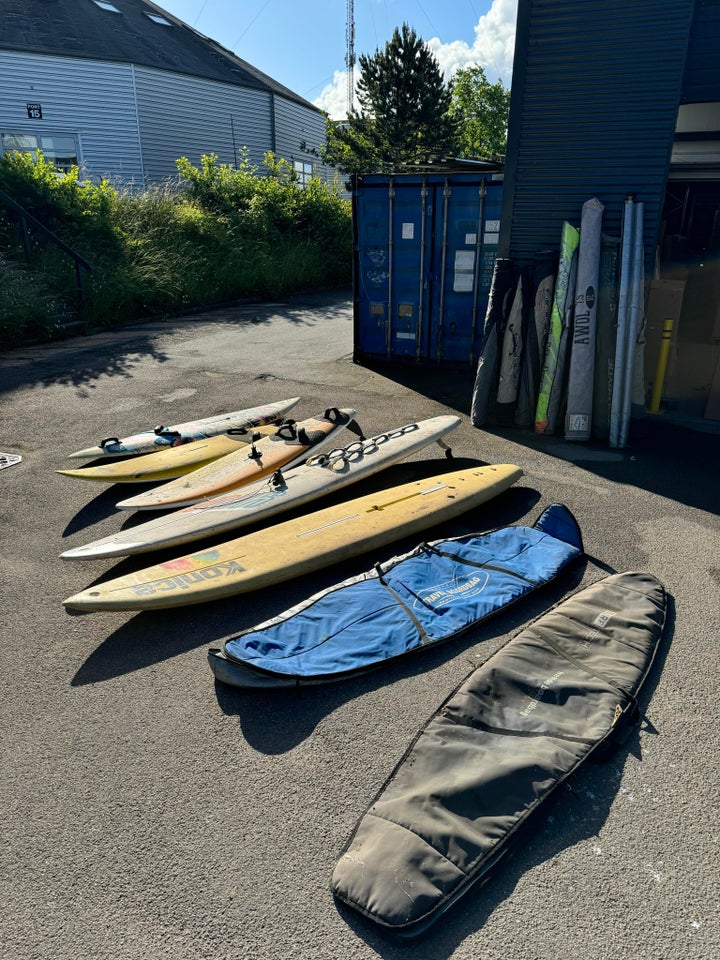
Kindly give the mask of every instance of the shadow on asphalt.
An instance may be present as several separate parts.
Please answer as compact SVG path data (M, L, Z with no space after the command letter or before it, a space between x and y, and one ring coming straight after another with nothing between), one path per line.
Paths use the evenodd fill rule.
M145 522L158 515L158 511L137 511L133 513L117 510L116 503L129 496L139 494L150 489L157 484L147 483L121 486L117 484L106 485L104 489L71 518L64 530L62 536L66 538L113 515L117 515L120 520L124 520L123 527L128 526L128 518L132 519L133 523ZM83 483L89 488L93 487L93 482L82 480L72 480L76 483Z
M505 440L574 464L590 473L613 482L628 484L693 507L715 513L720 511L717 473L720 468L720 435L698 431L664 421L662 416L632 419L627 446L621 450L611 449L606 441L572 443L559 436L544 436L527 429L486 424L481 430ZM446 406L461 416L470 417L474 380L467 371L430 370L393 364L367 364L368 368L387 378Z
M603 856L600 835L612 805L618 802L633 802L633 796L626 791L619 797L624 766L629 755L641 757L641 736L661 734L644 714L652 709L652 695L659 681L675 630L675 610L673 597L668 597L668 609L665 629L652 667L639 695L641 722L626 741L603 762L584 764L544 802L518 833L508 855L479 887L472 888L418 940L400 941L343 904L336 902L337 910L353 931L385 960L407 960L409 950L421 943L423 960L444 960L453 955L463 941L481 929L498 906L510 898L521 878L531 870L553 859L564 850L595 838L593 854ZM374 795L378 785L369 785L368 800ZM359 811L358 818L366 811Z
M26 356L14 357L12 363L4 367L0 387L0 393L20 389L38 384L48 388L57 385L67 385L75 387L82 395L87 395L96 388L101 378L123 378L131 380L134 375L134 368L149 357L158 363L166 363L172 358L155 347L152 336L138 328L137 333L126 342L113 343L112 352L108 351L107 342L98 340L94 347L92 336L39 347L34 354L35 347L28 347Z
M342 298L343 290L302 295L299 306L294 306L292 301L273 303L239 303L201 309L165 318L151 317L106 329L98 329L86 335L49 343L20 345L13 349L12 362L4 369L0 384L0 393L38 384L48 387L58 384L73 386L82 392L94 390L100 377L132 379L135 366L149 357L159 363L165 363L172 358L157 348L154 341L158 333L166 334L188 325L199 322L227 325L267 325L280 314L291 327L314 326L331 317L347 315L347 300ZM112 349L108 350L107 335L112 337ZM308 310L313 310L313 321L308 320Z

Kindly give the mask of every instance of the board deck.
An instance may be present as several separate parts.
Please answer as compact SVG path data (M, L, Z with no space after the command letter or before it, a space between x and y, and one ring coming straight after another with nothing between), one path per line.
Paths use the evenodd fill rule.
M253 443L250 450L243 447L183 476L118 503L118 509L172 509L198 503L231 491L268 476L281 468L301 463L315 451L330 442L340 430L351 425L355 416L355 410L331 408L319 417L308 418L295 424L285 424L274 433Z
M246 450L253 440L276 432L280 424L274 423L248 428L233 428L226 433L193 441L174 447L163 448L157 452L120 460L113 460L90 467L56 470L58 474L74 478L96 482L115 483L139 483L158 482L177 478L239 450Z
M68 550L61 554L62 559L89 559L130 555L184 544L203 537L219 535L254 522L263 521L280 513L341 489L412 455L433 442L441 442L441 438L460 424L460 417L448 415L431 418L352 443L346 447L310 457L304 464L284 472L279 480L267 478L222 496L162 516L85 545ZM450 448L441 443L449 455Z
M122 438L107 438L98 445L80 450L68 455L70 459L94 460L103 458L124 457L155 452L187 442L221 434L232 428L248 428L272 422L282 417L300 401L299 397L283 400L169 426L159 426Z
M238 594L273 585L327 567L449 520L505 491L523 475L516 465L494 465L451 472L407 483L286 521L195 554L191 554L92 586L64 600L65 608L81 610L128 610L157 609L186 605Z

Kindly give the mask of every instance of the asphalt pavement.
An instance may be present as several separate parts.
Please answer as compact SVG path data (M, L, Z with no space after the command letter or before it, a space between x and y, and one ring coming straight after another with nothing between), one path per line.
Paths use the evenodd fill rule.
M720 635L720 438L651 419L632 421L629 445L618 452L601 443L575 444L514 429L474 429L469 420L472 382L467 372L353 364L352 301L342 292L261 305L246 304L168 320L155 320L51 345L30 345L0 354L0 452L23 457L0 472L1 726L0 956L5 960L385 960L411 957L451 960L720 960L719 887L718 639ZM243 692L215 683L207 661L207 648L406 547L406 543L254 595L158 613L68 613L61 600L95 581L154 561L153 555L119 561L62 561L60 551L110 534L134 520L114 508L124 490L59 476L69 453L108 437L298 395L297 420L333 406L354 407L366 436L440 413L457 413L463 422L449 437L457 463L516 463L525 474L515 487L430 537L533 521L551 501L566 503L580 523L588 557L559 581L472 633L365 676L321 687L270 693ZM483 888L470 891L423 939L406 946L392 942L369 923L338 909L328 888L334 864L351 830L416 733L465 676L549 605L613 571L644 570L661 579L672 599L664 642L643 694L644 719L639 729L607 763L582 767L544 810L515 853ZM447 470L444 454L434 445L389 472L383 483Z

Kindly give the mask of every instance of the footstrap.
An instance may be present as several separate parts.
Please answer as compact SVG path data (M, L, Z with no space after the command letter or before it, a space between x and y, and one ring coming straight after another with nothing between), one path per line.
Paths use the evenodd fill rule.
M155 435L162 439L168 440L172 446L177 446L183 444L185 440L180 432L169 429L162 425L159 425L154 428Z

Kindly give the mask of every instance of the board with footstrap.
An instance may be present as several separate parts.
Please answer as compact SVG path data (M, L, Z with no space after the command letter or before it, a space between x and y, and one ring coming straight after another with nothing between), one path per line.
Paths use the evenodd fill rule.
M110 483L140 483L159 482L179 477L215 461L226 455L248 447L256 441L277 431L283 423L277 422L250 428L231 428L225 433L163 448L155 452L124 459L111 459L93 466L55 470L58 474L87 481Z
M272 402L249 408L210 416L169 426L160 425L126 437L107 437L97 445L68 454L70 459L89 460L131 456L155 452L195 440L218 435L231 429L250 428L273 422L281 418L300 401L299 396L287 400Z
M201 502L241 487L272 474L279 469L302 463L315 451L330 443L344 427L361 436L360 428L354 423L355 411L349 408L339 409L334 407L325 410L324 414L297 422L287 421L273 433L250 444L250 449L245 445L191 472L145 492L118 502L118 509L173 509Z
M176 511L168 512L147 522L133 526L93 542L66 550L60 555L64 559L78 560L130 555L184 544L201 538L220 535L256 522L265 522L283 512L306 504L370 476L436 442L450 456L452 451L442 438L461 423L459 417L447 415L416 422L324 452L314 454L304 463L291 469L278 471L271 476L224 495Z

